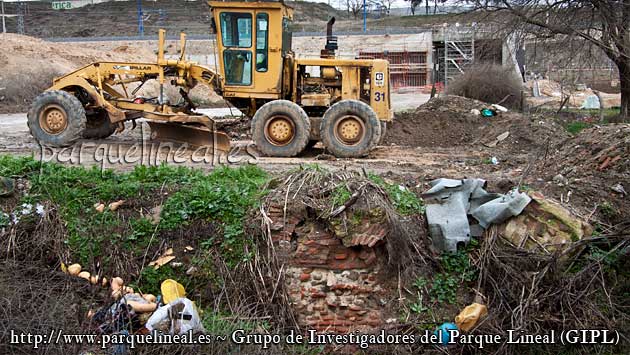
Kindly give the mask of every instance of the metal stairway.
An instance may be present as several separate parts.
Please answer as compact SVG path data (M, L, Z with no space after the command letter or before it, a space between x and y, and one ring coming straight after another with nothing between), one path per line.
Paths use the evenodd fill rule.
M456 77L464 72L468 66L474 62L474 39L475 35L473 27L449 26L443 29L444 46L443 50L443 64L441 68L444 79L445 86Z

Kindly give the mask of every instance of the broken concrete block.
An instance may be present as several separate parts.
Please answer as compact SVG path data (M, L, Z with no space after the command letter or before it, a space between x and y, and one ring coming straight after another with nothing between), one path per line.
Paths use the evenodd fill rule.
M485 191L486 181L481 179L465 179L461 180L443 179L438 179L431 182L432 188L422 195L425 200L428 225L433 245L437 250L456 252L460 246L467 245L472 234L477 236L481 234L480 228L486 228L493 223L498 224L511 217L519 214L530 201L529 196L516 190L504 195ZM478 221L479 225L469 226L468 214Z
M593 230L591 226L577 217L557 202L546 198L538 192L530 192L529 195L533 201L523 211L519 216L511 219L501 226L499 231L503 238L518 247L534 251L549 253L562 249L574 242L591 235Z

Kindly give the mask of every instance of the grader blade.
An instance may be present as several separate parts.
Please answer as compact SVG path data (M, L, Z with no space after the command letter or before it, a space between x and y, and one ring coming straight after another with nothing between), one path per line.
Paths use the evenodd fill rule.
M170 141L180 143L185 143L197 147L210 147L214 150L229 153L230 149L230 138L224 133L217 131L212 131L205 127L185 125L177 123L148 121L151 131L151 139L159 141Z

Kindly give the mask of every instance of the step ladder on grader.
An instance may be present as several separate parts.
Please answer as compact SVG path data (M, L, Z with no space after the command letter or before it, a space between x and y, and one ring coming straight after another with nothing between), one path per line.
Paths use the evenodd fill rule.
M332 33L334 17L328 22L326 45L318 58L297 58L291 47L290 22L294 11L282 2L228 2L210 1L218 53L218 72L185 59L186 37L181 33L181 52L178 59L165 59L165 30L159 30L157 63L98 62L90 64L54 80L50 88L35 99L28 113L28 124L32 135L44 145L68 146L83 138L103 138L123 130L125 121L146 120L150 124L153 138L187 143L198 146L209 146L227 153L231 147L227 134L215 130L215 121L209 117L195 112L195 105L189 97L190 90L200 84L206 85L250 118L252 139L263 155L287 157L298 155L308 146L320 141L329 152L338 157L359 157L367 155L385 135L386 123L391 121L388 62L384 60L341 59L336 57L337 39ZM156 97L148 98L136 95L141 88L150 81L158 82L160 94ZM177 104L165 100L163 92L166 84L178 87L181 98Z

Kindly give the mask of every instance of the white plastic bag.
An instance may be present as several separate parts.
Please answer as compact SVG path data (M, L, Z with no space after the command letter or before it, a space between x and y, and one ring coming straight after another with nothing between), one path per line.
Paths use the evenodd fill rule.
M186 298L179 298L166 305L157 309L146 322L145 327L150 331L156 330L167 331L171 334L175 334L182 335L191 330L195 333L201 332L205 332L195 305L192 301Z

